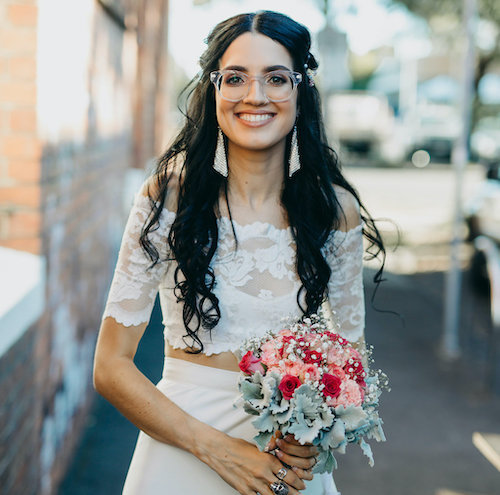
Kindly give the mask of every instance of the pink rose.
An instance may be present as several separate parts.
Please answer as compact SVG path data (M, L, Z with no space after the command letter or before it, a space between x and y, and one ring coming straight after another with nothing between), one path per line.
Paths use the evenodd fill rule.
M327 355L326 356L326 362L330 365L335 364L338 366L342 366L344 363L344 353L343 349L340 349L334 346L332 346L328 351Z
M268 366L277 366L281 358L279 351L275 348L273 340L263 344L262 349L262 353L261 358L263 363Z
M320 371L316 365L312 364L304 364L299 374L299 377L304 381L306 381L306 378L305 374L308 373L309 375L308 380L313 381L319 380L320 376Z
M334 406L343 405L345 408L349 405L360 406L362 405L363 397L362 391L359 385L353 380L346 380L342 385L342 389L340 395L338 396L333 404L328 404Z
M239 364L239 369L246 374L251 375L259 371L264 376L265 369L260 359L254 355L251 351L248 351L241 360Z
M295 376L286 374L283 377L278 388L282 393L284 398L288 400L292 398L294 393L295 389L301 385L299 378Z
M330 374L338 376L343 382L345 380L346 374L343 368L335 364L331 364L328 366L328 370Z
M336 397L340 394L342 381L340 377L327 373L325 373L322 378L321 382L324 386L323 391L324 396L329 397Z
M346 360L350 358L354 359L361 360L361 356L359 352L355 348L351 347L349 347L345 349L345 358Z
M304 368L304 364L301 360L293 362L287 361L286 363L283 367L283 374L289 375L293 375L297 377L301 376L302 373Z

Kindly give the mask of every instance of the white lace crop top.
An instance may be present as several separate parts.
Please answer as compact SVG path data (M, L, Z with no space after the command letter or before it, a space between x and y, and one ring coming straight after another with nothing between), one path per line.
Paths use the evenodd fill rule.
M233 221L238 240L237 251L229 218L223 217L218 220L219 244L211 263L216 277L215 294L218 298L221 315L219 322L211 331L200 329L198 335L204 346L203 352L208 355L229 351L237 352L244 340L278 328L283 317L299 318L302 313L297 303L297 293L301 284L294 267L295 255L294 242L290 229L280 229L268 223L257 222L246 225L239 225ZM111 317L124 326L140 325L148 322L158 291L163 317L165 340L175 348L187 348L195 343L186 336L181 307L174 294L174 281L175 261L161 261L150 269L151 261L138 243L142 228L150 210L149 199L138 192L127 222L103 318ZM363 336L365 312L362 273L363 244L362 239L362 224L348 231L333 231L322 250L332 270L328 286L329 300L339 322L343 336L353 342ZM158 251L161 259L167 259L167 240L168 230L175 218L175 213L164 208L161 214L158 229L148 234Z

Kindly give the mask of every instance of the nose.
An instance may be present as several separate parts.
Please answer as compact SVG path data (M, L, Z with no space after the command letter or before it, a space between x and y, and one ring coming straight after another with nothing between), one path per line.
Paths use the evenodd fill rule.
M249 88L247 96L243 100L244 102L249 103L255 105L261 105L267 103L268 99L264 91L263 85L261 81L255 78L249 81Z

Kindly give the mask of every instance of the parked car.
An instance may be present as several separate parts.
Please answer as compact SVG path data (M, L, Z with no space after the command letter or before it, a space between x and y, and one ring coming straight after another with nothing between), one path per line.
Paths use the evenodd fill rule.
M392 135L394 124L394 114L386 96L375 92L358 90L360 91L347 91L337 92L328 98L328 113L327 117L330 131L334 140L338 142L341 146L351 151L366 154L376 153L383 142Z
M455 105L447 103L439 103L424 101L418 104L416 108L416 117L414 129L414 139L410 151L410 155L417 151L422 150L428 152L432 160L439 160L450 161L453 148L455 142L459 136L461 128L461 123L458 109Z
M469 232L468 240L472 241L481 234L491 239L500 247L500 160L488 165L485 179L481 184L476 194L467 204L465 208L465 217ZM484 256L480 251L475 251L471 263L471 267L473 279L479 287L483 287L487 286L488 277L485 262Z

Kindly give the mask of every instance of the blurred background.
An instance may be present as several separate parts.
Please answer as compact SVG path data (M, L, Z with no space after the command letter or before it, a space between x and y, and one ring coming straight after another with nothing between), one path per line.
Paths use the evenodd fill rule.
M500 254L500 2L493 0L153 0L0 0L0 494L120 494L138 431L91 389L93 350L123 228L133 195L182 123L178 97L183 87L196 74L206 35L218 21L238 13L267 9L286 13L312 30L313 52L321 65L315 80L322 94L327 131L348 176L375 219L387 245L386 280L376 292L372 277L381 263L366 260L367 339L375 348L376 365L387 372L393 389L381 399L387 442L373 446L377 465L370 469L356 448L338 459L337 485L344 495L500 495ZM157 307L138 352L137 365L154 381L162 375L162 322Z

